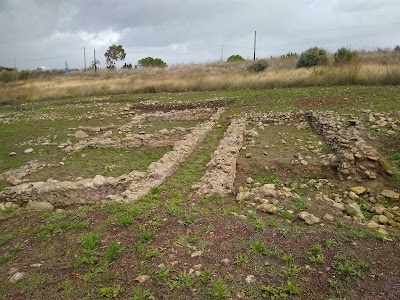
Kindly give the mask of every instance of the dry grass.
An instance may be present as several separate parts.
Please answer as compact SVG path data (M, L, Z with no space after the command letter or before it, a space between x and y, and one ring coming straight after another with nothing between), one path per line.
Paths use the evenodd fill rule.
M91 72L82 73L76 72L63 75L59 75L0 84L0 101L20 99L29 100L47 99L69 97L83 97L97 95L156 92L176 92L199 91L250 89L261 89L295 87L347 85L400 85L400 55L394 52L366 53L361 52L357 63L341 66L336 66L331 63L327 66L307 69L295 69L296 57L270 58L270 66L265 72L257 73L249 73L246 68L253 62L249 61L232 63L220 63L174 66L164 69L153 68L147 69L117 70L101 70L97 73Z

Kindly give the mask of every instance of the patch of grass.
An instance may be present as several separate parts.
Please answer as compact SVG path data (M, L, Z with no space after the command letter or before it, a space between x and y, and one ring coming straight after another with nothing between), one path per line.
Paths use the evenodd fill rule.
M259 220L255 220L253 223L253 229L256 231L261 232L265 231L266 227L265 223Z
M262 185L267 184L276 184L274 185L278 188L282 188L283 186L283 182L280 178L277 172L274 171L267 174L263 174L255 178L254 182L258 182Z
M300 199L296 199L294 202L293 207L293 209L295 212L306 211L308 210L308 207L304 201Z
M148 259L154 258L160 256L161 253L159 249L157 248L153 248L155 249L148 249L145 254L145 258Z
M282 260L286 263L285 264L289 265L293 263L294 262L294 258L293 255L289 254L285 254L282 256Z
M370 230L364 229L359 230L357 229L352 229L352 230L345 232L345 236L354 239L374 239L383 240L385 236L381 233L377 231Z
M0 258L0 265L4 264L12 260L13 256L13 254L12 253L7 251L7 252L4 253Z
M228 285L226 285L219 277L217 280L212 283L212 287L210 289L209 294L211 298L211 299L218 300L228 299L230 297L230 293Z
M187 290L191 288L195 283L195 279L194 275L189 273L185 271L178 273L178 275L173 278L171 282L170 286L172 290L178 290L182 291L183 290Z
M133 289L133 296L128 299L131 300L155 300L155 298L153 294L148 290L146 290L142 288L139 286L138 286Z
M156 230L154 229L147 229L145 225L141 225L140 224L139 229L140 234L138 240L143 243L148 241L153 238L156 234Z
M102 298L117 298L122 291L121 285L117 284L110 287L103 287L99 288L98 293L99 297Z
M264 254L266 251L266 245L262 242L257 240L257 241L252 242L250 245L250 247L254 253L259 254Z
M5 234L4 236L0 238L0 246L1 246L6 244L14 238L15 237L11 234Z
M317 244L310 247L307 251L307 256L309 260L310 261L314 263L320 264L323 263L324 259L324 256L321 245Z
M247 265L249 263L249 259L247 255L243 254L237 254L234 259L234 264L239 265Z
M160 282L161 283L166 283L172 271L172 268L168 267L169 266L164 266L159 269L155 276L156 280Z
M337 256L339 257L335 257L334 261L332 263L332 267L334 270L338 275L353 276L360 276L363 271L367 270L370 266L370 264L366 261L358 259L349 259L345 257L343 257Z
M123 246L121 246L121 244L117 242L112 242L107 248L105 254L106 259L108 262L112 262L116 260L116 259L120 257L123 251Z
M18 208L17 208L13 206L8 206L10 207L6 207L4 210L0 210L0 220L4 220L9 219L17 215L18 213Z

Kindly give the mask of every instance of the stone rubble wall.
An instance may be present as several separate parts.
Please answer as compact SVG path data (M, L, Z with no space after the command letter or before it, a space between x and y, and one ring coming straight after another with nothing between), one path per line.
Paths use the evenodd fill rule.
M294 112L290 111L286 111L284 112L270 112L247 115L246 114L247 119L256 122L269 123L273 123L279 125L283 125L287 123L295 120L299 118L303 118L305 117L305 113L304 111Z
M219 109L208 121L200 124L195 127L192 132L188 133L184 138L175 144L173 150L165 154L159 161L151 163L148 168L147 175L145 178L140 178L131 182L128 189L126 189L123 193L115 195L109 195L108 199L127 202L136 200L148 194L151 189L160 185L177 170L180 164L185 161L188 157L198 146L212 129L221 116L223 109Z
M8 202L25 203L32 201L48 202L56 206L78 205L100 203L105 201L114 200L133 201L145 195L154 187L159 185L178 168L179 164L185 160L197 147L199 143L203 140L207 133L212 129L222 113L223 109L220 109L207 121L198 125L181 140L176 143L173 150L167 153L158 161L151 163L146 173L134 171L128 174L117 177L105 177L98 175L91 179L79 179L75 181L59 181L50 179L45 182L41 182L25 183L7 188L0 195L0 202Z
M365 140L361 136L360 132L357 127L357 120L347 120L331 111L326 111L322 112L316 111L311 111L306 114L313 127L336 152L339 160L338 172L340 178L351 179L361 179L366 178L371 179L375 179L378 173L390 173L385 164L379 156L376 150L372 147L366 144Z
M118 138L111 137L112 132L106 132L101 136L82 140L75 144L67 146L63 150L68 153L71 153L83 150L87 148L134 148L138 147L147 148L156 148L170 146L182 138L186 134L192 130L192 128L187 128L177 127L170 130L163 129L153 134L129 134L122 138Z
M204 194L209 195L215 193L226 195L232 191L234 182L236 175L236 162L241 148L243 144L243 138L246 125L246 118L239 118L237 119L233 119L218 147L214 152L213 156L207 165L207 169L203 177L192 188L197 190L197 194L200 195Z
M27 164L20 167L16 169L10 170L0 174L0 180L6 181L12 185L17 185L23 183L23 178L36 171L52 165L50 164L43 163L36 160L32 160L27 163Z
M166 120L170 121L175 120L185 120L189 121L194 120L205 120L211 117L211 116L216 110L212 108L200 108L196 109L174 110L167 112L162 112L162 111L151 113L147 113L143 114L133 117L130 122L120 127L118 131L124 132L129 131L133 128L137 127L141 124L148 121L155 121Z

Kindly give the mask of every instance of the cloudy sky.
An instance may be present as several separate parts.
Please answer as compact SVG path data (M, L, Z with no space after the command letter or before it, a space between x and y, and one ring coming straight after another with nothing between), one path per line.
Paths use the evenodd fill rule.
M340 47L352 47L352 49L373 49L379 47L393 47L400 44L400 0L0 0L0 66L14 66L14 58L18 69L32 69L43 66L51 68L64 68L66 59L70 68L84 68L83 48L86 47L87 65L93 60L93 50L96 49L96 56L101 63L100 67L105 67L104 54L110 44L122 44L127 54L125 61L134 64L141 58L149 56L158 57L170 64L209 62L221 59L222 43L224 47L223 56L225 60L229 55L239 54L246 58L253 57L254 31L257 31L257 57L264 57L292 52L300 52L312 46L319 46L334 52Z

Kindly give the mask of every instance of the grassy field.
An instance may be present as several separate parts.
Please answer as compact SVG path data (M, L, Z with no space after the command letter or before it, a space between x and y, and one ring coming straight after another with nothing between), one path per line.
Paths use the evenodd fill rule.
M85 81L72 77L57 84L57 79L13 83L0 86L3 101L0 107L0 174L24 166L28 161L35 160L52 165L23 177L29 180L66 179L71 180L76 177L117 176L133 170L145 171L150 163L156 161L171 148L138 149L118 148L87 149L68 155L61 146L69 139L75 142L73 134L79 126L120 126L129 122L132 116L173 107L179 110L191 105L203 105L224 99L225 112L199 146L167 181L139 200L129 203L110 203L42 212L10 207L0 211L0 299L37 299L337 299L400 299L400 256L399 223L384 226L387 235L364 225L375 217L373 207L379 204L386 210L395 211L400 201L377 197L384 188L400 192L400 131L391 133L389 127L375 127L368 120L370 112L379 113L386 118L400 123L400 85L381 86L383 82L376 79L379 73L400 78L398 66L370 65L359 70L354 82L356 86L342 86L339 77L351 69L329 74L324 68L252 75L228 75L234 77L169 79L168 71L150 84L167 92L129 94L142 91L144 84L136 81L134 73L118 78L89 78ZM307 123L300 129L297 121L262 126L251 120L246 129L255 129L259 136L253 141L247 137L238 158L235 187L238 191L249 190L259 184L273 183L278 189L294 191L299 197L281 199L274 214L263 213L244 201L237 201L234 193L227 195L197 196L191 187L205 174L206 166L234 116L271 112L296 112L309 110L333 110L341 116L359 118L361 136L387 161L394 174L360 182L339 179L335 168L322 164L324 158L336 153ZM346 194L355 185L363 185L369 190L356 200L365 219L361 225L322 198L340 198L347 204ZM140 130L151 132L165 128L194 127L203 121L163 121L145 122ZM309 225L296 216L302 210L321 217L321 223ZM9 277L17 271L25 274L21 280L11 284ZM296 88L278 88L284 86L304 86L310 77L317 86ZM308 164L292 163L300 154ZM10 184L0 180L0 191L4 191ZM186 92L202 85L204 91ZM33 153L23 153L26 148L33 148ZM339 86L328 85L329 79ZM118 135L118 129L113 129L112 135ZM126 114L127 105L133 114ZM377 86L363 86L373 83Z

